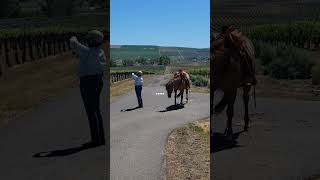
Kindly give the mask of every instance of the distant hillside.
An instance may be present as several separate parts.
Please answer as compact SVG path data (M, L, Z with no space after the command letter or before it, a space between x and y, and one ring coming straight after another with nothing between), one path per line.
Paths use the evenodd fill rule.
M153 59L157 59L161 56L169 56L172 61L172 62L191 61L207 61L209 57L209 48L200 49L198 48L175 47L168 47L154 46L132 45L111 45L110 52L111 58L114 60L119 61L127 59L132 59L134 60L139 58L143 58L151 60Z

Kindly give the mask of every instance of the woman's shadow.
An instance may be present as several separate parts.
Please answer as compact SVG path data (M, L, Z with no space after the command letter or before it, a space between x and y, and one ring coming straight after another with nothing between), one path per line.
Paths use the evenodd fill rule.
M142 107L137 106L137 107L130 108L124 109L123 109L119 112L124 112L131 111L142 108Z
M80 146L68 148L66 149L56 150L41 152L37 153L32 156L34 158L38 158L53 157L66 156L78 153L81 151L92 148L98 147L98 145L92 146L94 145L90 145L90 143L86 143L81 145Z
M238 145L237 139L239 138L240 134L241 134L246 131L239 131L241 132L234 133L233 136L233 140L228 139L226 135L221 133L213 133L213 134L210 139L210 153L214 153L225 150L235 148L241 147L241 145Z

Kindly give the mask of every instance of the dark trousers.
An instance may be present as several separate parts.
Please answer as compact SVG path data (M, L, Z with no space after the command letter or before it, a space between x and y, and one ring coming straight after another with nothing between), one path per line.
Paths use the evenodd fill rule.
M142 86L135 86L135 90L138 102L139 106L139 107L143 107L143 103L141 94L142 90Z
M91 139L93 142L100 143L105 143L105 138L104 131L103 122L100 110L100 96L103 86L103 84L102 75L94 75L90 76L80 77L80 88L81 94L84 104L89 122L91 134Z

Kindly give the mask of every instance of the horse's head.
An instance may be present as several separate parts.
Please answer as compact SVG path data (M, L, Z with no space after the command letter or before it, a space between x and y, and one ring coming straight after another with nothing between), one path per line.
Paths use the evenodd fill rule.
M173 91L173 86L170 80L166 85L166 89L168 97L169 98L171 98L171 95Z

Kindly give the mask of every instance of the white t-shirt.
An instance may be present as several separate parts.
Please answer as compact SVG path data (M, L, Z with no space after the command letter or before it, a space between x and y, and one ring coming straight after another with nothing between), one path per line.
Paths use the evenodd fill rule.
M140 77L136 75L133 73L132 74L132 78L133 78L135 82L134 81L135 86L142 86L143 84L143 78L141 75Z

